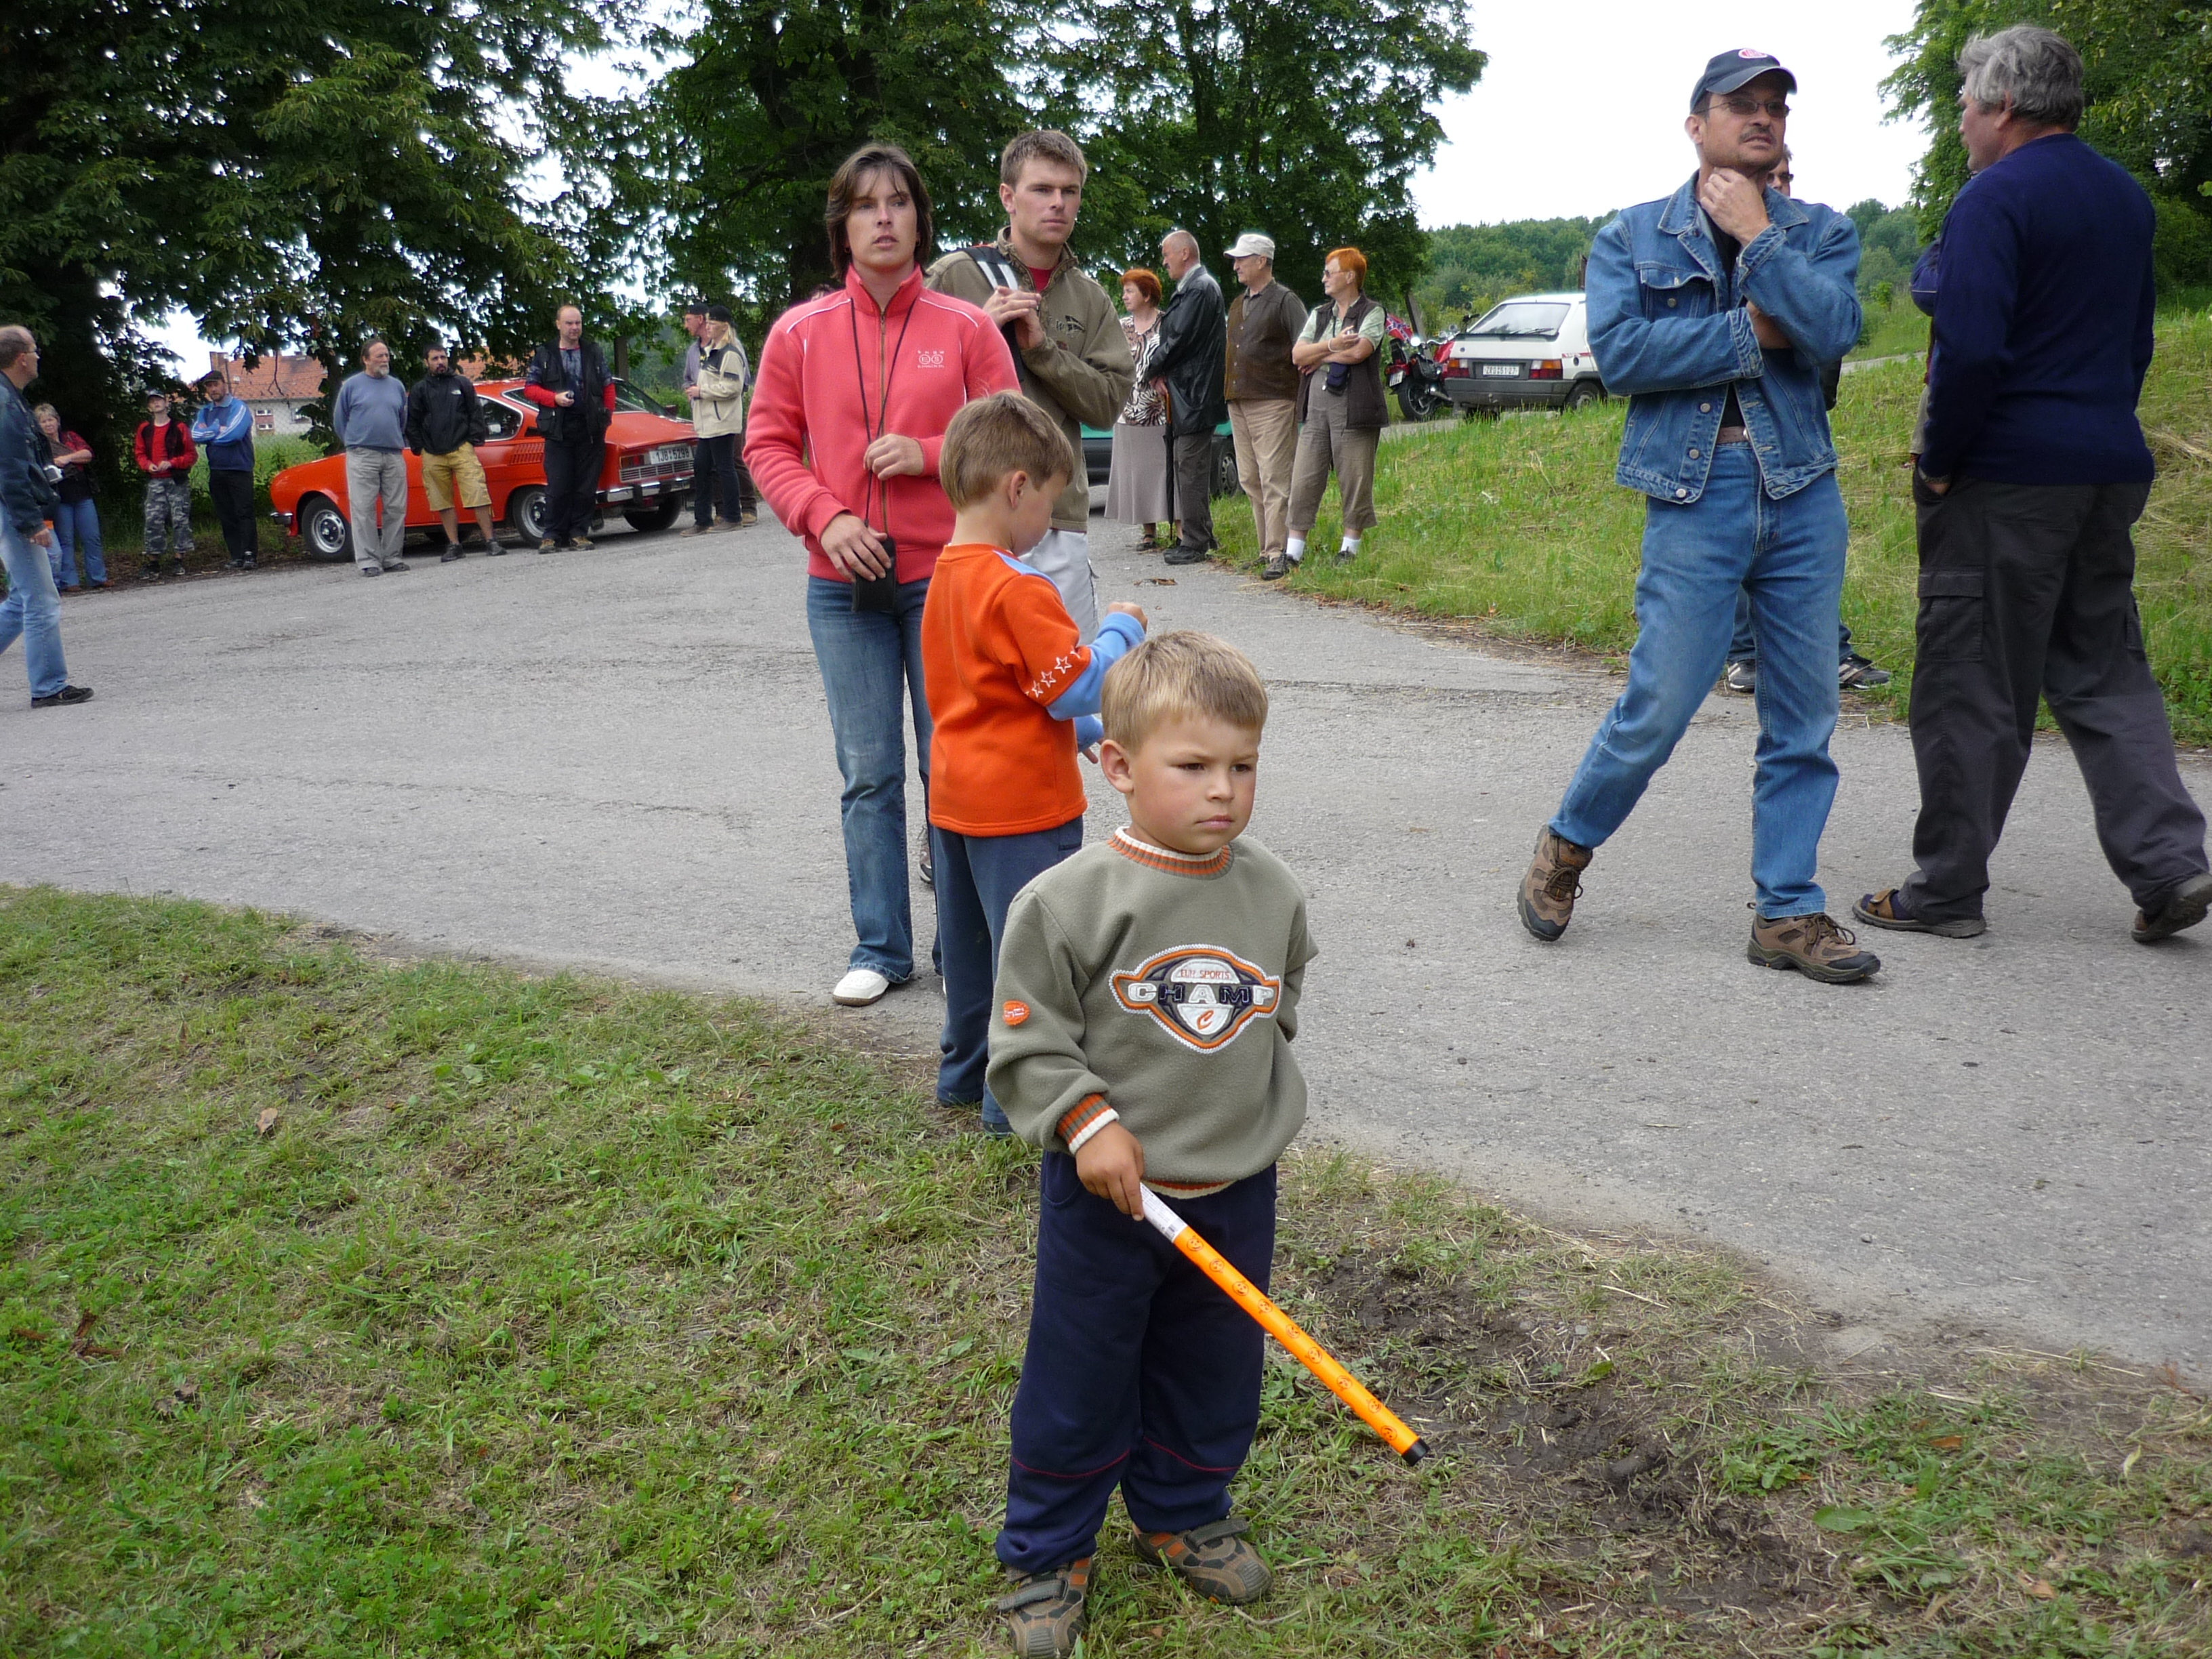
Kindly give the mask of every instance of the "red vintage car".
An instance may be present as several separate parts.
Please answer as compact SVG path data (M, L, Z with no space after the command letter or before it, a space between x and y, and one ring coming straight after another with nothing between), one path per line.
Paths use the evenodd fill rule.
M619 380L597 496L602 508L615 507L637 530L663 530L674 521L689 495L692 477L693 428ZM521 396L522 381L510 379L480 381L476 387L485 410L489 437L476 452L486 477L494 520L531 545L544 533L543 445L537 435L536 408ZM353 556L343 457L340 453L283 470L269 483L273 514L286 535L301 537L310 556L337 561ZM422 489L420 457L406 455L409 487L406 528L410 532L442 530ZM464 530L472 522L473 514L462 508L459 519Z

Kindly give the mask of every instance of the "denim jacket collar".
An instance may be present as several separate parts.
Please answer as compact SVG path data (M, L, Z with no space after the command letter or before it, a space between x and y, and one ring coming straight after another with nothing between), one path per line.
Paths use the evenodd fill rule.
M1709 221L1697 197L1698 175L1693 173L1662 207L1656 227L1659 233L1677 238L1687 255L1714 280L1721 278L1719 252L1709 233ZM1808 216L1798 203L1769 186L1763 192L1769 223L1786 233L1790 228L1808 222Z

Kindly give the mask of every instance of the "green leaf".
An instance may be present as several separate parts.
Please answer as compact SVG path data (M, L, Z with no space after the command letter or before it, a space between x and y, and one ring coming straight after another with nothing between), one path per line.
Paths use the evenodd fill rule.
M1831 1505L1818 1509L1812 1516L1815 1525L1827 1531L1847 1534L1866 1530L1875 1525L1875 1518L1872 1512Z

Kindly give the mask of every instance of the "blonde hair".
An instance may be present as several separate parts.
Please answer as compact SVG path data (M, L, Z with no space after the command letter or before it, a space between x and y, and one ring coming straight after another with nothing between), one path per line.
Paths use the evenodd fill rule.
M940 485L955 510L963 509L990 495L1009 475L1022 471L1036 485L1055 477L1065 482L1073 477L1074 458L1064 434L1043 410L1018 392L1000 392L970 402L957 412L947 428L941 450L939 471Z
M1211 719L1256 732L1265 728L1269 697L1256 669L1243 653L1216 636L1192 630L1174 630L1146 638L1117 661L1104 678L1101 711L1107 738L1133 752L1164 722L1186 714Z

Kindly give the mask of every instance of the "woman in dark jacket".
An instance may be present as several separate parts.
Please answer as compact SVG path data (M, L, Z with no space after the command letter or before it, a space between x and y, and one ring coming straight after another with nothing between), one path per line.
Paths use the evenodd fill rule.
M98 590L109 586L105 568L103 544L91 473L92 448L79 434L64 428L58 411L52 404L41 404L33 412L51 453L52 464L62 469L63 477L56 488L59 501L54 518L53 565L58 587L65 592L77 589L80 556L85 585Z

